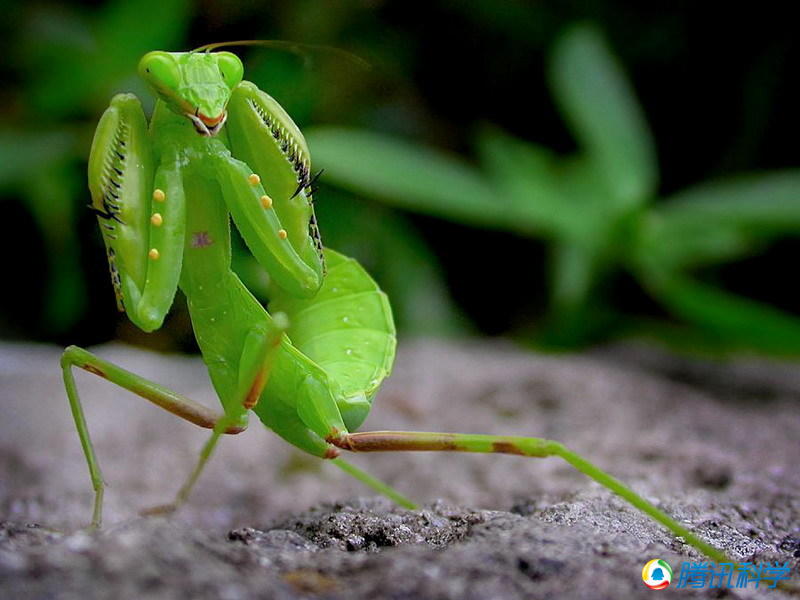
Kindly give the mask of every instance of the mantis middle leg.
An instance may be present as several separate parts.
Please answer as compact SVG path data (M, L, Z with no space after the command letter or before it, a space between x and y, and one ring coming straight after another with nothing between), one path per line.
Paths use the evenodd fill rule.
M93 529L101 526L104 484L101 470L91 439L71 367L77 367L106 379L117 385L194 424L213 431L187 481L181 488L173 503L147 512L163 512L177 508L186 499L212 453L221 434L238 434L247 427L248 394L243 396L238 410L230 410L226 413L219 413L165 387L139 376L76 346L69 346L63 354L61 361L64 382L72 414L89 470L95 496L91 525ZM242 356L242 374L253 379L249 384L242 384L242 388L258 396L268 377L284 327L279 327L258 337L249 335Z
M280 346L281 338L288 325L288 320L280 312L273 320L273 324L269 331L259 328L253 328L246 337L240 361L239 390L235 398L236 404L227 408L226 415L216 421L211 436L202 449L198 460L190 475L181 487L172 503L153 507L141 512L146 515L171 513L176 510L185 502L217 445L221 434L230 433L229 428L241 423L247 412L255 407L267 382Z

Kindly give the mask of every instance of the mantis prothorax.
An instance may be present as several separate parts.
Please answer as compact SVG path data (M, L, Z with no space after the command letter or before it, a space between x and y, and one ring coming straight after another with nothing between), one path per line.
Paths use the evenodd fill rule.
M557 456L617 494L710 557L725 562L726 557L628 487L556 441L526 437L393 431L352 433L364 422L378 387L391 370L396 346L395 330L388 298L356 261L322 247L312 207L313 178L308 149L299 129L274 99L243 78L243 66L236 54L204 51L178 53L154 51L141 58L138 71L158 98L149 128L138 98L130 94L117 95L101 118L90 150L89 181L92 203L105 242L117 304L138 327L148 332L160 327L179 286L187 298L194 332L223 411L218 413L74 346L67 348L61 361L66 390L95 491L92 527L101 526L103 482L71 370L76 366L102 377L199 426L214 430L196 465L174 502L158 510L172 510L184 502L222 434L245 430L251 410L270 429L301 450L334 463L369 486L409 509L415 506L396 491L339 458L340 451L451 451L512 454L530 457ZM230 215L257 261L267 270L274 284L268 313L231 270Z

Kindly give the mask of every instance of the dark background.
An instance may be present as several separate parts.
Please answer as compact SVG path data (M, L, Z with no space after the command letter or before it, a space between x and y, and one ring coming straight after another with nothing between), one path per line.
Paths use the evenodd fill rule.
M574 2L472 1L188 2L134 0L127 2L68 3L6 2L0 31L6 43L0 65L0 204L5 232L1 242L4 274L0 302L0 337L88 345L117 338L164 349L193 349L188 320L180 297L161 333L145 337L116 313L102 245L93 216L82 207L89 201L84 170L93 128L113 93L132 90L143 97L148 93L134 77L137 59L147 49L186 50L208 42L241 39L280 39L333 46L353 52L371 63L367 71L333 53L310 51L305 59L258 48L233 48L245 61L246 76L276 97L301 126L346 125L396 135L419 144L447 150L475 162L473 139L476 129L489 122L513 135L567 154L576 148L545 83L546 52L566 27L581 21L598 25L631 80L654 136L661 171L659 194L662 198L695 183L740 172L788 168L798 165L798 47L794 15L783 4L764 2L744 8L686 2ZM453 322L439 331L415 320L413 305L396 309L401 333L474 333L528 338L547 310L546 247L542 241L498 231L483 231L431 217L403 213L332 188L323 175L319 194L320 211L323 240L361 258L394 298L389 278L368 247L360 248L358 222L348 219L349 210L393 220L432 270L420 297L439 304ZM798 239L782 236L751 256L698 274L723 288L797 314L799 296L794 285ZM628 275L617 271L602 286L620 313L670 320L670 316ZM611 326L580 339L581 345L613 337L621 331Z

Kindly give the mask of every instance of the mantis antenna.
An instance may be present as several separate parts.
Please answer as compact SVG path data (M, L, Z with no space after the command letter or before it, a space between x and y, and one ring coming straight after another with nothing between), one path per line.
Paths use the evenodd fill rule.
M211 43L200 46L190 52L209 52L219 48L235 46L258 46L275 49L295 54L299 56L306 56L312 52L322 52L331 54L343 59L365 70L369 70L372 66L368 62L359 56L350 52L333 46L310 44L281 40L238 40L231 41Z

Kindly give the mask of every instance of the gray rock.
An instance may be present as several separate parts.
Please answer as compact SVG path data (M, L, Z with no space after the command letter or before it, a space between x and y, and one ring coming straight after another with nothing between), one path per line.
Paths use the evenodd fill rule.
M378 498L329 464L293 450L254 420L246 433L225 439L187 505L172 518L138 517L139 509L171 500L208 434L89 374L78 373L78 385L107 483L105 529L91 535L80 530L90 517L92 490L62 387L57 348L2 343L0 351L0 597L25 599L256 598L653 598L639 577L645 561L658 557L676 565L702 557L659 526L558 459L535 460L512 456L413 453L354 456L351 460L425 505L420 511L406 511ZM800 403L800 379L796 364L743 359L723 364L679 359L648 349L625 347L579 356L541 356L502 343L403 341L395 373L383 388L364 429L413 429L532 435L559 440L612 473L737 560L792 562L795 581L800 560ZM202 363L196 358L162 355L110 344L94 350L103 357L212 406L216 403ZM789 597L778 590L702 591L706 597ZM672 587L659 594L676 596L690 592Z

